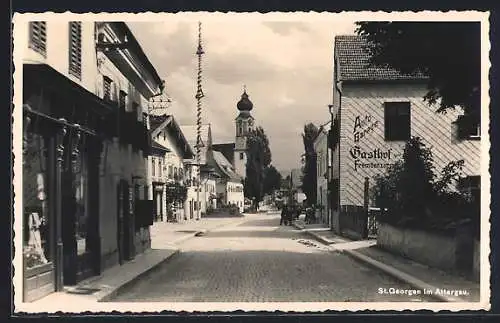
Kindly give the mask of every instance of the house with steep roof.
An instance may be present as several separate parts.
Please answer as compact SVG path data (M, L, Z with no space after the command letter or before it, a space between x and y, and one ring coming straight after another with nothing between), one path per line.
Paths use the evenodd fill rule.
M211 124L203 124L200 128L200 158L198 166L196 159L196 150L198 138L197 125L182 125L181 128L191 148L195 154L190 161L191 167L191 175L189 180L188 199L189 206L188 208L189 214L193 214L197 217L199 211L200 215L207 213L207 209L216 207L216 179L218 176L213 167L208 163L211 158L212 142ZM197 173L199 168L200 174L200 179L199 187L197 185ZM199 193L197 192L199 188Z
M460 189L479 192L480 157L480 125L468 123L460 109L443 114L436 114L437 106L430 106L422 99L428 90L427 85L428 78L423 73L403 74L385 66L369 66L370 57L366 49L369 45L365 38L358 36L336 36L334 47L333 121L330 140L332 151L331 161L333 165L330 176L330 196L332 208L331 228L340 233L359 235L356 216L366 203L371 206L375 206L365 192L365 182L371 185L375 176L384 173L388 167L401 159L405 142L412 137L420 137L425 144L432 149L436 169L440 170L451 161L465 160L463 171L467 177Z
M226 158L222 152L213 150L212 153L212 158L210 162L219 176L216 182L216 190L218 203L222 205L235 205L239 208L240 212L244 212L244 188L242 178L241 176L237 174L235 169L231 162Z
M152 198L154 207L154 217L155 221L173 221L177 222L194 218L194 211L191 211L190 205L194 202L189 200L189 191L193 191L195 186L195 182L190 180L195 172L193 170L194 165L191 162L195 154L189 142L184 135L178 123L172 115L148 115L152 144L151 155L148 160L148 180L149 194ZM182 196L181 192L186 192L185 197Z

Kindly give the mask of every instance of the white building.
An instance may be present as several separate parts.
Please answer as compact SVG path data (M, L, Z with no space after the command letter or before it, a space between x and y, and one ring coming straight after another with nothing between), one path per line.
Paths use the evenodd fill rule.
M242 182L243 180L236 172L234 168L221 152L217 151L213 151L213 164L216 171L220 176L217 180L216 190L218 199L222 205L236 205L242 213L244 210L244 187Z
M480 158L481 128L477 120L468 119L459 109L443 114L436 114L437 106L430 106L422 99L428 91L428 78L421 74L405 75L386 67L369 66L369 53L365 51L366 40L359 36L335 36L333 103L333 114L335 118L332 128L333 167L332 172L332 226L335 231L359 237L364 229L359 227L356 217L363 208L370 196L365 196L364 187L365 182L372 184L376 175L384 174L387 168L402 158L405 142L412 137L420 137L425 145L432 148L434 165L439 171L451 161L464 160L463 172L466 177L458 189L480 193Z
M216 183L215 179L216 175L212 167L208 163L212 148L212 137L210 124L202 124L200 130L201 134L200 157L200 172L199 195L197 189L198 185L194 185L188 191L188 199L190 202L189 212L193 211L196 218L198 215L198 209L196 205L197 200L199 203L199 210L200 216L206 213L208 208L216 208L216 198L215 191ZM182 125L181 129L192 150L196 153L197 139L197 125ZM189 162L195 166L192 170L192 174L193 178L196 178L198 169L196 165L196 158L195 158Z
M147 127L141 118L150 98L162 92L163 84L156 71L125 23L115 22L72 21L61 19L49 21L28 21L18 17L14 24L14 36L17 42L16 49L22 58L22 68L15 68L22 81L23 102L15 102L18 107L23 106L23 193L16 196L21 199L24 210L14 216L23 218L23 225L27 233L23 242L23 259L24 263L23 284L24 300L30 301L94 275L98 275L108 268L132 259L150 246L149 224L152 219L146 189L146 158L150 149ZM40 231L40 244L34 244L29 234L37 226ZM41 262L33 261L40 255Z
M192 180L196 171L192 169L197 167L190 162L194 157L194 153L189 143L184 136L180 127L173 116L164 114L162 115L155 115L151 114L149 117L151 137L153 141L152 148L152 153L148 162L148 176L149 190L153 200L155 216L155 221L180 221L194 218L194 212L192 203L192 192L194 188L195 181ZM181 198L184 194L187 189L186 198Z
M328 137L329 125L320 127L318 134L314 142L314 147L316 154L317 188L316 203L319 208L317 211L317 217L323 224L330 224L330 205L328 189L329 172L331 164L329 161L331 158L331 149L328 149Z

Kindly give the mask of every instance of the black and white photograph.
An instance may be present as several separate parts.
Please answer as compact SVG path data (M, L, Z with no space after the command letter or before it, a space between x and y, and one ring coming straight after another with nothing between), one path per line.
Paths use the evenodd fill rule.
M255 13L47 13L16 13L13 18L14 108L13 112L15 272L13 278L15 310L22 313L140 312L281 311L286 312L388 310L488 310L490 306L490 250L489 97L489 25L487 12L431 12Z

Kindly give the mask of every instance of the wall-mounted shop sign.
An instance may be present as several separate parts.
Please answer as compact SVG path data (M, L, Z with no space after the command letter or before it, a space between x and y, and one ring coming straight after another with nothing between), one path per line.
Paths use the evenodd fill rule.
M378 127L379 125L379 121L374 119L371 115L367 115L363 116L356 116L354 124L353 131L354 142L357 143L368 134L374 131L374 129Z
M399 156L399 154L395 154L391 148L385 149L376 148L372 150L362 150L359 146L355 146L350 149L350 154L354 161L354 168L356 172L360 169L371 168L386 168L394 164L393 159Z

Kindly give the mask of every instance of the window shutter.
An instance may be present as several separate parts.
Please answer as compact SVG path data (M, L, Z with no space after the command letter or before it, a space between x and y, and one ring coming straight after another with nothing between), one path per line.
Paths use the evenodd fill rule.
M103 79L103 98L106 100L111 100L111 89L112 81L110 77L104 76Z
M69 50L69 73L74 76L81 78L81 22L70 22L69 34L70 40L69 45L70 43Z
M37 21L35 22L29 22L29 30L30 36L29 43L29 47L46 57L46 22Z

